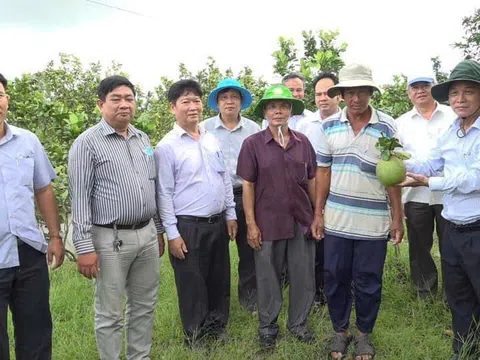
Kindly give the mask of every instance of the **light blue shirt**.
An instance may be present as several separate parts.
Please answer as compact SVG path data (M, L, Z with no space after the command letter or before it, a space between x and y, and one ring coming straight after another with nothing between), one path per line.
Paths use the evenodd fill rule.
M34 191L45 187L55 178L55 172L38 138L31 132L5 123L6 134L0 141L0 186L2 190L0 194L0 268L11 268L19 265L17 237L24 242L37 250L45 253L47 249L47 244L37 223L35 214Z
M218 115L201 122L200 126L204 126L205 130L213 134L220 142L222 152L224 156L225 164L231 178L232 184L234 188L241 187L243 180L236 174L238 158L244 139L253 134L261 130L259 125L253 121L242 116L236 127L230 130L224 124Z
M180 236L177 226L176 215L187 215L201 217L208 217L226 210L226 220L236 220L235 205L233 197L233 190L230 176L226 170L219 142L213 134L206 132L203 127L199 127L201 137L197 140L192 137L183 129L175 123L173 128L158 144L155 150L155 160L158 172L157 191L157 199L160 215L169 240L175 239Z
M429 188L433 190L444 191L443 201L444 207L442 214L444 218L459 225L471 223L480 219L480 116L464 137L460 138L456 135L460 132L460 119L455 120L448 130L440 137L436 146L430 153L427 160L421 161L414 158L405 162L409 172L422 174L429 177ZM444 176L438 175L444 170Z

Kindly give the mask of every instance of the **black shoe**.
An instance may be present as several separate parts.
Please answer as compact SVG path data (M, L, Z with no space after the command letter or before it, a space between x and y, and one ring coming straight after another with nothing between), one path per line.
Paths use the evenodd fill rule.
M311 333L307 331L305 333L299 334L292 333L293 336L298 340L303 343L308 344L312 343L315 339L314 335Z
M275 347L276 343L276 337L272 335L261 335L260 338L260 342L261 346L265 349L272 349Z

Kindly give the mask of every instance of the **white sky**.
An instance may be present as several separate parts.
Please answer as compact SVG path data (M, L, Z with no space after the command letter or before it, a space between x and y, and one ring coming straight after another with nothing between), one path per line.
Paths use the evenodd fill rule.
M247 64L253 69L256 76L262 76L269 81L279 81L272 73L274 60L271 55L278 47L277 40L280 35L297 39L297 47L301 47L301 30L340 30L339 39L349 46L343 60L347 62L363 62L372 68L375 81L381 84L390 83L393 74L416 72L420 68L431 69L430 58L439 55L445 70L451 70L461 59L461 53L450 46L464 35L461 23L463 17L470 16L479 5L478 0L459 0L448 2L433 0L374 1L370 0L317 1L305 0L290 1L245 0L239 1L199 0L95 0L106 4L123 8L147 15L139 16L91 3L86 0L0 0L0 24L2 55L0 59L0 71L8 78L43 69L49 60L57 60L59 52L72 53L85 62L99 61L106 66L113 60L123 64L123 70L130 74L132 81L147 89L159 84L161 75L176 79L178 66L182 62L194 73L204 67L208 56L212 56L223 71L230 66L235 73Z

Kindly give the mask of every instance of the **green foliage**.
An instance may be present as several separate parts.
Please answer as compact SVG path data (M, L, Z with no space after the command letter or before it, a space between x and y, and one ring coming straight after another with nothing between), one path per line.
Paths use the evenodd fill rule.
M441 69L442 67L441 62L438 56L436 57L431 58L432 64L432 68L435 76L438 83L448 80L448 73L442 71Z
M475 10L473 15L464 17L462 23L465 33L462 40L453 44L454 48L460 49L463 53L466 59L472 59L480 62L480 8Z
M347 44L343 42L338 44L339 31L328 31L320 30L316 35L311 31L302 31L303 43L303 55L298 58L298 52L293 39L279 38L279 49L272 54L275 60L274 69L275 73L283 76L293 72L299 72L306 78L305 90L305 103L307 108L311 110L315 110L314 99L314 91L312 81L320 71L332 71L336 73L344 66L344 62L341 57L347 48Z
M404 113L410 110L412 106L407 93L407 78L403 75L394 75L392 84L388 84L382 85L383 92L380 96L379 92L375 92L372 98L372 105L376 108L388 114L394 118L397 118Z
M382 136L380 137L375 145L376 149L380 151L382 160L388 161L393 154L394 156L394 149L401 147L403 147L400 143L398 139L394 137L390 138L382 134Z

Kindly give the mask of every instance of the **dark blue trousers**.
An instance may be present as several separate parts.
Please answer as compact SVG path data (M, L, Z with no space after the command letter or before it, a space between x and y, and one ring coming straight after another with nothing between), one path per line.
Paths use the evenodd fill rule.
M453 343L453 348L455 352L459 352L465 342L478 343L480 324L480 276L479 272L480 268L480 221L476 226L460 228L456 227L453 223L447 222L443 244L442 255L442 264L444 279L446 293L452 316L452 325L455 336Z
M7 309L10 308L14 327L15 347L16 360L50 360L52 351L52 322L49 303L49 275L45 255L26 244L22 244L18 247L20 267L0 269L0 360L9 360L9 342L7 332Z
M333 327L335 332L348 331L352 300L351 287L353 279L354 284L355 304L357 319L357 329L363 333L371 333L374 327L381 301L382 277L387 248L387 240L354 240L325 234L324 243L324 271L325 291Z

